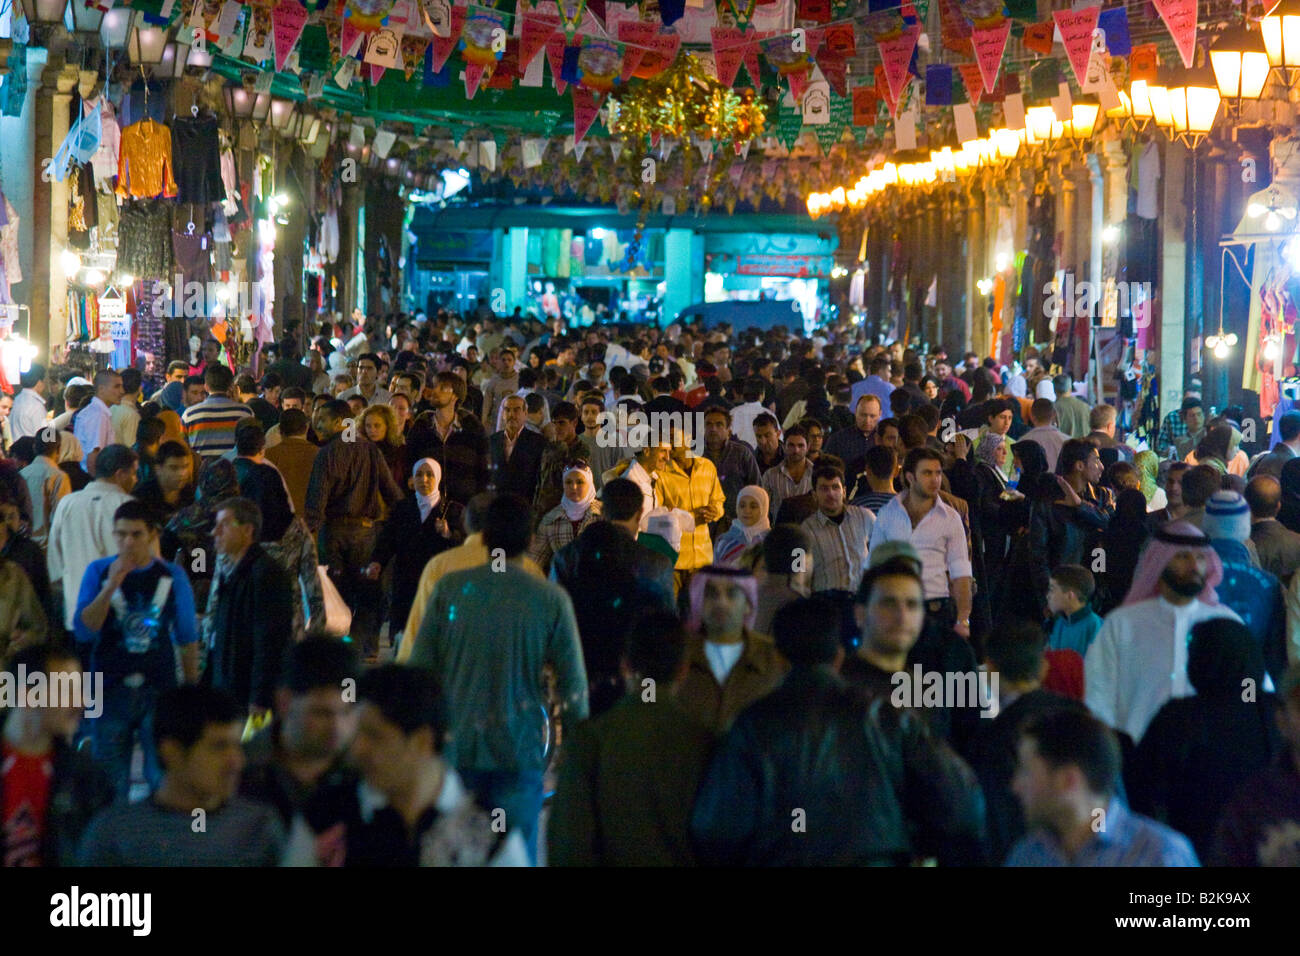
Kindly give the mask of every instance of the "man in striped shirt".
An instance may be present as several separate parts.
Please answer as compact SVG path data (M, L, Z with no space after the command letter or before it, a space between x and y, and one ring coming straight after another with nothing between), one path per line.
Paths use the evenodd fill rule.
M229 369L220 365L210 364L204 374L204 383L208 398L196 405L186 408L181 419L190 448L206 460L220 456L235 448L235 428L239 421L253 414L249 407L230 398L228 394L233 384L233 375Z
M817 466L813 472L812 485L818 508L816 513L804 521L802 527L812 536L812 592L836 591L854 592L867 565L868 544L876 517L866 508L845 504L844 473L838 464L825 463Z
M812 489L812 475L813 467L806 457L808 448L807 432L802 425L793 425L785 434L785 457L782 462L766 470L761 477L761 486L769 495L769 516L774 522L782 503L786 498L808 494Z

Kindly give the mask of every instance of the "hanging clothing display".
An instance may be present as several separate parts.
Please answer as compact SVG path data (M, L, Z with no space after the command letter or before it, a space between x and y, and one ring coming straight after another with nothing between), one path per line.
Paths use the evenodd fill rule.
M171 129L175 162L175 176L178 188L177 197L180 202L206 204L224 200L225 192L221 168L217 119L213 116L182 116L172 120Z
M1159 147L1154 137L1138 149L1136 166L1137 170L1137 187L1136 216L1152 221L1157 218L1158 212L1159 184L1161 172Z
M11 286L24 280L20 266L18 248L19 218L13 206L7 198L0 192L0 200L2 200L4 221L0 226L0 259L3 263L3 272L6 283Z
M122 197L153 198L160 196L175 197L178 190L173 174L174 167L171 132L167 126L146 118L121 131L121 148L119 160L117 193Z
M69 207L67 229L67 239L69 247L80 250L88 250L91 246L91 233L98 225L98 202L93 184L94 174L90 163L72 166L68 181Z
M99 144L90 161L92 168L96 187L101 190L111 189L118 172L118 162L120 153L121 133L116 112L110 100L106 96L95 100L83 100L83 115L89 115L97 105L101 107L101 130Z
M160 200L142 200L125 204L120 211L118 228L119 240L117 271L141 278L169 278L172 256L170 204Z
M220 172L224 194L222 202L222 209L225 215L234 215L238 208L239 184L232 151L229 145L225 145L220 154Z

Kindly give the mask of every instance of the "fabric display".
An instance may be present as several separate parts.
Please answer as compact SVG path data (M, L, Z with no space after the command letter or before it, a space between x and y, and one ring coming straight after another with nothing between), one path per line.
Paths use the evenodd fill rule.
M92 247L91 234L98 226L98 201L94 187L94 172L90 163L73 166L68 179L69 206L67 231L68 235L68 244L72 249L87 250Z
M160 307L156 315L153 295L144 291L153 286L153 282L143 283L137 282L127 291L125 299L126 314L131 318L134 346L137 355L145 359L141 370L147 386L151 389L160 388L164 382L167 359L167 344L165 336L165 318Z
M206 204L225 200L225 188L222 175L217 120L215 116L176 117L171 124L171 130L178 201L185 203Z
M3 287L0 291L3 297L0 301L11 302L10 287L22 281L23 277L19 261L18 244L19 218L9 199L0 192L0 213L3 217L0 227L0 283Z
M170 204L160 200L141 200L125 204L120 211L118 229L118 248L117 271L140 278L168 279L172 260L172 248Z
M96 188L102 191L111 190L118 173L118 161L120 153L121 132L116 113L110 100L106 97L101 97L95 100L84 100L82 104L83 115L88 116L98 105L101 109L100 123L101 127L99 144L91 160Z
M161 195L170 198L177 196L178 188L174 178L174 171L171 130L166 126L148 118L125 128L121 133L121 148L119 160L117 194L125 198L155 198Z

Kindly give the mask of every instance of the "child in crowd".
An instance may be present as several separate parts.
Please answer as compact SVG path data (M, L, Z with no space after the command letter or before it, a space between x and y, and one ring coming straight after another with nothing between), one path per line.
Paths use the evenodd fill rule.
M1095 589L1094 576L1081 565L1062 565L1051 573L1047 599L1049 609L1053 616L1048 643L1048 650L1073 650L1083 658L1101 626L1103 620L1091 609L1090 602Z

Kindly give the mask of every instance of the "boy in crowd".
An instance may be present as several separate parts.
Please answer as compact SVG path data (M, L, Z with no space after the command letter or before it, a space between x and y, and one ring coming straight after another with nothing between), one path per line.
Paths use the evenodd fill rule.
M1063 565L1052 571L1047 597L1048 607L1053 616L1048 644L1048 650L1073 650L1083 658L1101 627L1102 620L1091 608L1090 601L1095 590L1095 579L1087 569L1079 565Z

